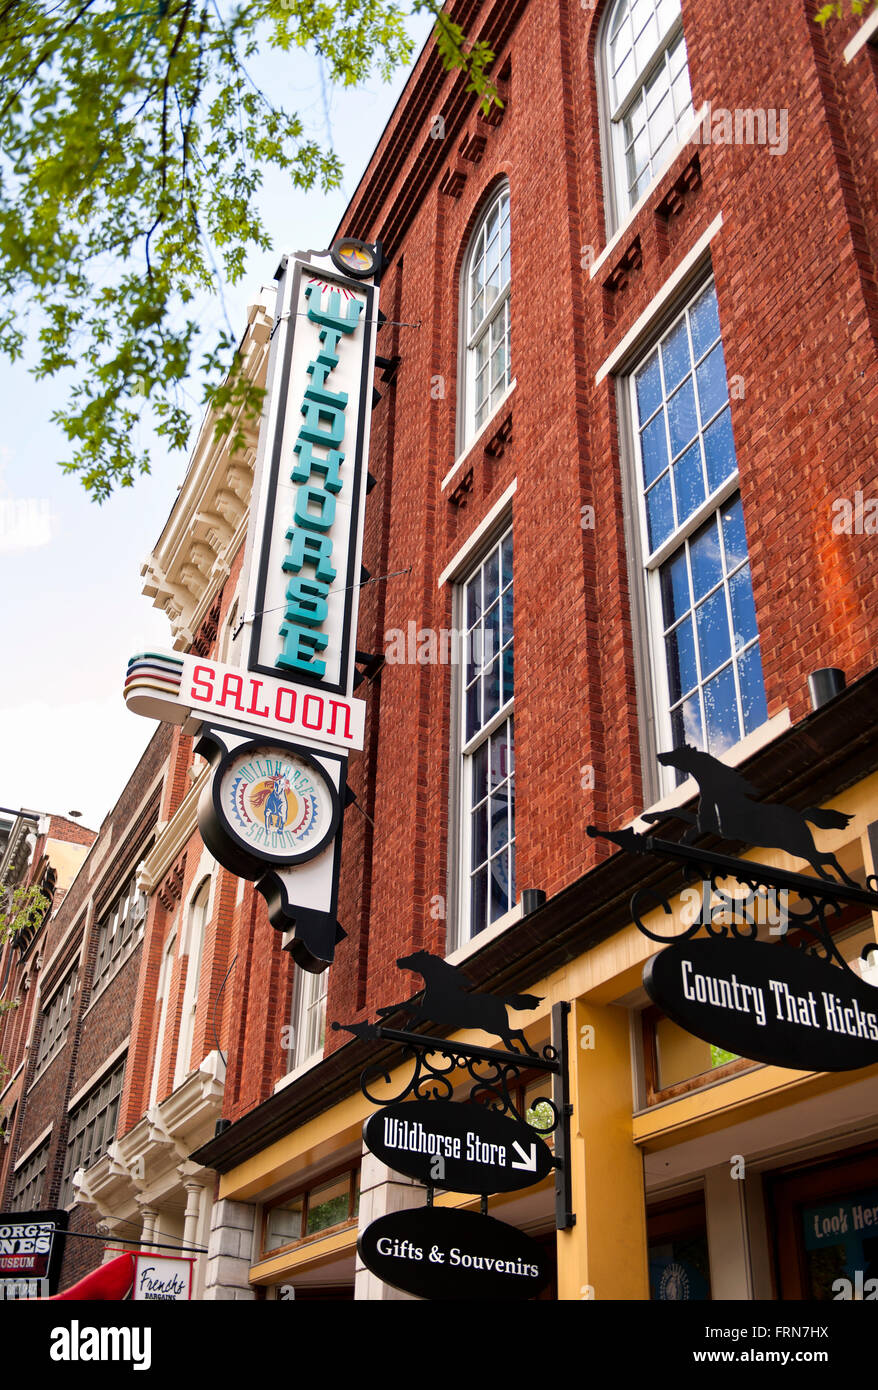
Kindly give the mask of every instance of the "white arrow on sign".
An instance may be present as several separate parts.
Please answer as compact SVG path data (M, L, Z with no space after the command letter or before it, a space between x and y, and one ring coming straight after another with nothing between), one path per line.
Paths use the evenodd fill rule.
M518 1153L522 1161L512 1161L510 1167L530 1172L536 1172L537 1160L536 1146L533 1142L530 1147L530 1155L526 1154L524 1150L517 1141L513 1141L513 1147Z

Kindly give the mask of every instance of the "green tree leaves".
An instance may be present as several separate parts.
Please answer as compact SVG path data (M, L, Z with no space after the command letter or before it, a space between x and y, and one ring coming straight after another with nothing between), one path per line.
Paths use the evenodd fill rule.
M377 71L384 79L413 56L404 10L392 0L77 0L0 0L0 298L0 351L15 359L30 351L27 331L36 332L38 378L69 372L73 380L65 407L52 414L71 446L61 467L77 475L97 502L150 469L137 432L148 421L172 449L185 449L192 421L183 390L204 347L197 306L205 297L241 280L250 251L271 248L258 201L266 170L279 169L297 188L329 190L341 183L337 154L306 135L299 115L275 106L257 83L260 50L309 47L321 55L333 83L352 87ZM258 416L262 394L238 369L231 329L209 346L200 363L203 403L220 409L220 431ZM427 10L437 16L436 39L445 66L461 72L486 106L495 94L487 74L492 55L484 44L469 45L435 0L411 0L411 14Z

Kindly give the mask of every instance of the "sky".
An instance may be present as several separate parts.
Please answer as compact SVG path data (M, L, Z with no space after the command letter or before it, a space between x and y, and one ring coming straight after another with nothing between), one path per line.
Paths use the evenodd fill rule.
M0 362L0 806L67 814L80 811L83 823L97 830L113 806L156 727L154 722L128 712L121 691L128 658L142 649L171 649L169 620L141 592L141 566L157 540L186 471L187 454L170 454L161 440L147 439L152 471L99 506L90 500L78 479L58 468L67 444L50 416L67 398L61 380L35 381L26 363ZM327 247L411 69L384 85L377 76L356 91L325 86L316 55L261 55L248 65L270 93L298 112L316 138L330 138L344 165L343 187L330 194L289 189L279 174L267 180L260 206L274 246L271 252L252 254L244 278L226 293L226 308L236 334L244 330L247 307L263 284L271 284L281 252ZM205 330L224 324L219 300L203 304ZM418 51L429 36L430 21L423 15L409 27ZM193 390L193 444L200 415Z

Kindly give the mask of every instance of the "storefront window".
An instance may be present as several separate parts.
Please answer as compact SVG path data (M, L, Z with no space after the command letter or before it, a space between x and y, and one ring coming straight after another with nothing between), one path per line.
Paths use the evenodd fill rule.
M698 1193L679 1202L657 1206L648 1213L648 1252L650 1299L654 1301L705 1301L711 1298L705 1209L703 1195Z
M802 1232L808 1288L806 1296L821 1301L842 1299L859 1300L878 1297L878 1184L870 1188L822 1205L804 1207L801 1212Z
M775 1213L778 1294L783 1300L845 1301L878 1301L878 1151L873 1147L837 1155L825 1162L767 1176L767 1204Z
M646 1101L648 1105L659 1103L750 1068L757 1064L692 1035L665 1016L658 1008L650 1007L642 1015Z
M269 1254L295 1242L345 1224L356 1219L359 1206L359 1168L346 1171L327 1181L322 1181L310 1188L296 1192L282 1199L269 1208L265 1215L264 1238L264 1254Z

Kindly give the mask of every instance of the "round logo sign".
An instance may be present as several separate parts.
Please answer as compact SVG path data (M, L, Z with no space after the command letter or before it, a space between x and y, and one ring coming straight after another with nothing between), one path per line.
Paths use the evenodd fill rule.
M277 746L258 744L240 749L225 760L218 779L217 791L218 809L228 829L240 844L260 859L281 864L290 864L312 858L326 846L334 834L338 820L338 796L321 766L309 755Z
M364 278L374 273L377 262L375 247L353 237L344 237L337 241L331 249L330 254L335 265L344 272L356 278Z

